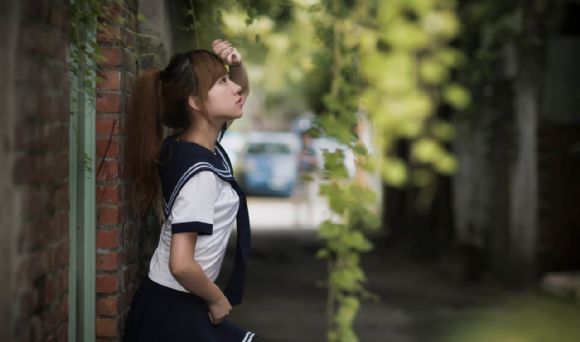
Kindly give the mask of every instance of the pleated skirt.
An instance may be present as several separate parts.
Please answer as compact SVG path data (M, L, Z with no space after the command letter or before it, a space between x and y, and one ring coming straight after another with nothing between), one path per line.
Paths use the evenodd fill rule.
M215 325L210 322L208 314L209 309L206 302L198 296L169 288L161 285L147 278L135 293L126 324L124 342L240 342L255 342L256 338L254 333L242 329L226 319L221 324Z

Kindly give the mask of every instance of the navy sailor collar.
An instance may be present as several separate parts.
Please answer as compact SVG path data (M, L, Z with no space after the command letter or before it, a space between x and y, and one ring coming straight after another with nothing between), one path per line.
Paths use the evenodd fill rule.
M178 194L185 184L197 173L203 171L210 171L223 180L231 183L234 179L232 167L226 152L220 144L216 141L216 152L214 153L208 149L196 143L177 140L177 133L166 138L163 143L160 151L159 160L159 173L161 181L163 197L163 208L166 219L168 218L176 198Z

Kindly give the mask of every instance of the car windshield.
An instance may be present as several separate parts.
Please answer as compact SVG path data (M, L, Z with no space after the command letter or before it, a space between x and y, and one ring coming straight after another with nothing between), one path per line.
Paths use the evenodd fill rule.
M285 144L277 143L251 143L248 147L248 154L290 154L291 152L289 146Z

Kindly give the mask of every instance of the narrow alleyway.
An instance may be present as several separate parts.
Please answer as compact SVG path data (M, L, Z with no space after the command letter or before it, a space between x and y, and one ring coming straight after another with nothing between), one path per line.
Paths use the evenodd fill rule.
M275 342L325 342L325 290L319 286L327 274L324 262L313 257L320 244L313 230L279 230L261 231L255 233L253 239L253 249L248 277L247 292L244 305L234 308L232 319L240 325L257 332L261 337L260 341ZM493 290L452 280L444 276L439 268L424 262L420 263L386 253L384 247L377 246L374 251L363 259L363 264L369 280L368 289L381 298L380 302L368 301L364 303L356 321L356 330L361 342L386 342L437 341L450 323L467 315L475 304L482 302L494 294Z

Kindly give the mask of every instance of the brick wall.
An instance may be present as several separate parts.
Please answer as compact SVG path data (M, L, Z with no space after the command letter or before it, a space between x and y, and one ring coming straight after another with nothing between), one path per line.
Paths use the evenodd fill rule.
M10 175L10 199L14 214L11 226L11 261L11 341L67 341L68 301L67 295L68 281L68 255L69 251L68 228L68 157L69 84L66 61L69 41L68 35L67 0L44 2L26 0L14 2L17 28L14 48L2 53L15 55L11 67L14 71L11 85L5 83L3 91L12 91L14 104L12 127L11 139L4 140L3 157L13 157L12 167L1 176Z
M136 259L137 248L135 223L131 219L128 194L123 177L123 163L124 155L126 111L136 71L135 59L131 52L135 41L134 33L136 24L135 15L137 8L137 1L129 1L122 5L109 9L127 20L127 26L110 25L97 34L97 39L106 60L99 64L99 76L103 79L97 84L96 114L97 222L97 277L96 281L97 297L97 313L96 332L98 341L119 341L122 336L123 327L130 301L137 285L136 274Z

